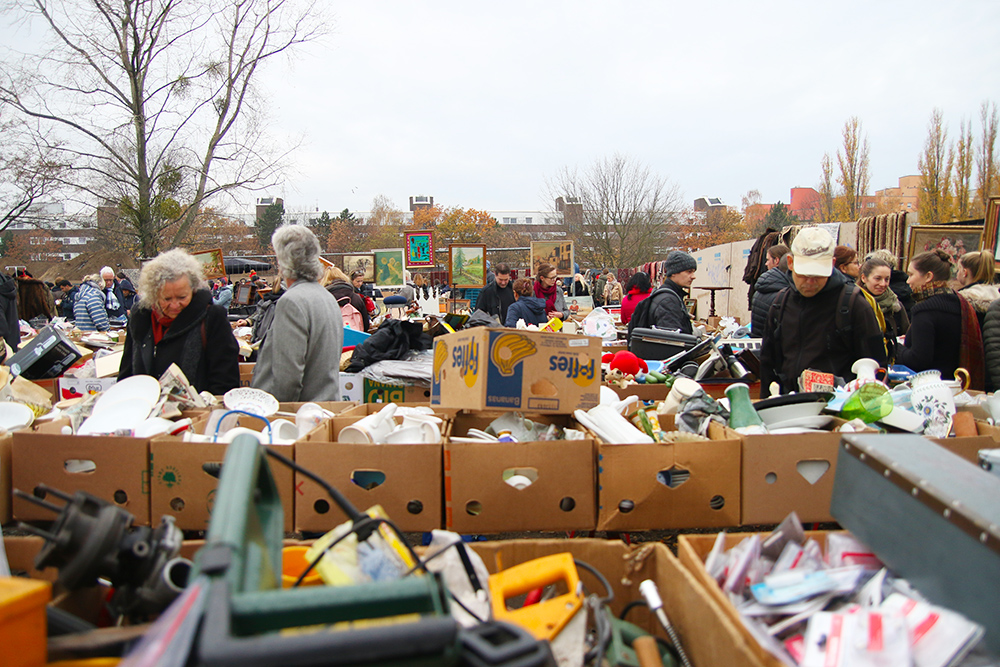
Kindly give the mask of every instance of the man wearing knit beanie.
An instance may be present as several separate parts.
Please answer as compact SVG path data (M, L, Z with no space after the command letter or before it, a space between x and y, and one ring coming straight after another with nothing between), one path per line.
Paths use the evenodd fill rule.
M693 329L689 313L683 302L688 294L688 289L693 282L697 268L697 262L692 256L684 252L676 250L669 253L664 263L664 271L665 277L662 288L650 295L650 323L661 329L676 329L684 333L693 334Z

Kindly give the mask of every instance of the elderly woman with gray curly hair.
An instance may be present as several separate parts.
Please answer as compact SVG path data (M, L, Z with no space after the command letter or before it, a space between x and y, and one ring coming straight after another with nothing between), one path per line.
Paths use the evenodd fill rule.
M203 277L201 263L186 251L178 248L163 253L143 266L139 280L140 298L134 306L128 323L126 340L118 378L122 379L133 375L147 374L158 378L173 364L177 365L196 389L219 395L239 386L238 344L233 335L226 310L213 304L212 295Z
M277 262L286 286L283 296L276 302L274 319L261 344L251 386L269 392L282 402L327 401L339 400L339 366L343 341L343 323L340 308L335 297L318 282L324 272L319 260L320 250L319 242L311 230L301 225L285 225L271 236Z

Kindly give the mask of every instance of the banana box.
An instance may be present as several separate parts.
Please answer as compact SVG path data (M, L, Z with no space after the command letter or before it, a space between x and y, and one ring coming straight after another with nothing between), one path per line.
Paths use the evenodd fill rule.
M468 409L495 409L568 414L577 409L587 409L598 404L601 379L600 361L602 340L598 337L478 327L435 338L431 402L435 406Z

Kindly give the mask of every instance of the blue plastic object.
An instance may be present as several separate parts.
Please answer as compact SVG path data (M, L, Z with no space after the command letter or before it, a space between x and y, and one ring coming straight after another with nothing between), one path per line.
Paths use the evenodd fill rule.
M343 346L346 347L359 345L365 341L370 335L369 333L362 332L351 329L344 326Z

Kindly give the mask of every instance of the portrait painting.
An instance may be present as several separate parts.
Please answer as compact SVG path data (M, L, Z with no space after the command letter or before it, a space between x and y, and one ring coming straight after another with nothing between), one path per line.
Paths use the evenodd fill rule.
M537 275L538 266L543 263L547 263L556 267L558 277L562 278L567 277L572 278L574 274L575 259L574 252L574 245L572 241L532 241L530 245L531 263L531 269L532 275Z
M371 254L348 254L343 256L343 265L344 273L350 277L353 272L357 270L364 271L364 282L375 282L375 257Z
M916 225L910 228L910 238L908 250L907 263L915 256L923 252L938 249L943 250L949 257L952 264L956 265L961 256L968 252L980 250L983 230L980 226L957 225Z
M984 223L984 237L983 250L992 252L996 261L1000 262L1000 243L998 243L998 226L1000 226L1000 196L990 197L986 209Z
M222 278L226 275L223 253L221 249L214 249L210 250L200 251L190 253L201 263L204 277L208 279Z
M404 276L404 249L383 249L374 251L375 271L375 282L377 286L384 288L400 288L405 285Z
M404 232L405 246L406 268L412 268L433 267L435 264L434 257L433 232L428 230Z
M485 252L486 248L485 244L454 244L449 246L449 283L452 287L463 288L481 288L485 286L486 279Z

